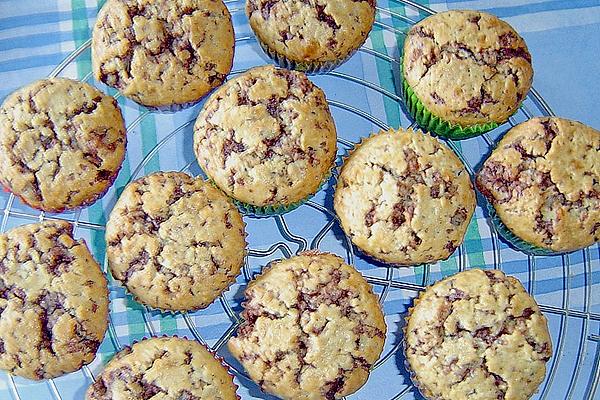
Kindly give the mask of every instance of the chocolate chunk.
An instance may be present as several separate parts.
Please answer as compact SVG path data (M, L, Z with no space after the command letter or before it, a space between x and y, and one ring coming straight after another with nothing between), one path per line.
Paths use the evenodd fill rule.
M316 11L318 20L324 22L331 28L334 30L338 30L340 27L335 20L331 15L325 12L325 10L326 6L317 3L315 6Z
M343 389L344 385L344 378L345 377L341 376L330 382L325 385L325 391L324 395L327 400L334 400L336 399L336 395L339 391Z
M448 300L452 302L458 300L463 299L467 297L465 292L459 289L453 288L450 295L448 296Z
M186 390L181 390L183 391L180 391L176 398L176 400L202 400L198 397L193 395L190 391Z
M479 21L481 20L481 16L477 15L470 18L469 17L469 22L473 23L479 26Z
M225 158L227 158L232 152L239 153L243 152L246 148L244 144L241 142L237 142L231 139L226 139L224 142L222 151Z
M273 6L279 2L279 0L268 0L263 3L261 10L262 17L266 20L269 19L271 10Z
M126 271L124 275L124 280L129 280L134 273L144 268L147 264L150 258L149 254L146 250L142 250L137 257L132 260L129 267Z
M463 224L466 220L468 215L467 210L463 207L461 207L456 210L455 214L451 217L451 224L455 226L459 226Z
M446 103L444 99L442 98L441 98L435 91L431 93L431 96L435 103L435 104L442 105Z
M516 35L511 31L504 33L499 37L499 42L502 47L510 47L515 43L516 43L518 39Z
M524 318L528 318L535 313L534 312L531 308L527 308L523 310L522 317Z
M497 338L492 335L491 336L491 332L490 328L486 327L485 328L481 328L475 331L473 335L474 337L479 339L485 342L488 346L492 344L496 339Z
M141 391L140 395L142 399L149 399L159 393L164 393L163 389L153 383L149 383L144 380L140 381Z
M374 223L376 210L375 211L375 206L371 206L373 207L369 210L365 216L365 224L367 227L371 227Z
M415 26L411 31L411 33L413 33L422 38L425 38L434 39L433 33L425 30L425 28L421 26Z
M400 226L406 222L406 219L404 215L405 210L404 208L404 204L402 203L398 203L394 205L391 217L391 222L394 229L398 229Z
M444 246L447 251L451 254L455 251L457 246L456 245L454 242L450 241L448 241L445 246Z

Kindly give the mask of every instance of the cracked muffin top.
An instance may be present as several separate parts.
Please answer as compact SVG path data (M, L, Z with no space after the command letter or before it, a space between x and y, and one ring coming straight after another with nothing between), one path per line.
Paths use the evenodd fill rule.
M114 277L122 282L137 300L154 308L177 311L192 310L206 307L234 281L243 265L245 254L245 233L244 224L238 210L223 193L202 179L195 179L184 173L174 172L156 172L128 184L111 212L106 228L107 254L111 271Z
M555 117L532 118L512 128L501 140L484 164L477 177L477 187L493 205L500 219L515 235L536 246L560 252L571 251L588 246L600 240L600 132L578 122Z
M336 130L323 91L314 85L303 73L266 66L252 69L229 81L215 92L208 100L195 123L194 146L199 165L209 177L228 195L242 202L256 206L289 205L300 201L316 191L333 166L336 154Z
M0 368L12 374L35 380L53 378L77 370L93 360L107 329L108 319L108 293L107 282L98 264L93 258L84 242L73 240L73 225L63 221L47 221L13 228L0 236Z
M502 271L473 269L465 271L444 279L429 287L415 300L414 307L410 309L405 330L405 355L413 374L413 380L426 398L444 400L487 400L492 399L525 400L530 398L544 378L546 370L545 364L551 358L552 347L546 320L535 301L516 278L506 276Z
M249 284L245 292L244 310L241 315L244 320L237 333L228 343L229 350L242 364L252 379L260 385L263 390L284 399L304 400L339 399L356 391L366 382L370 368L379 357L384 347L386 326L383 314L377 299L367 281L353 268L336 255L313 251L301 253L294 257L269 264L257 278Z
M345 161L340 173L334 196L334 208L344 230L356 246L369 255L384 262L399 265L413 265L432 262L448 258L462 242L476 203L474 190L465 167L452 150L438 140L420 131L405 130L391 131L380 132L365 139L356 147Z
M92 35L92 66L96 79L119 90L122 94L143 105L156 107L178 105L195 102L224 81L232 66L234 50L234 33L230 15L222 0L108 0L100 11Z
M246 0L246 12L251 26L260 41L276 52L293 61L335 61L346 58L364 43L372 27L375 17L375 0L293 0L289 1L279 0Z
M227 368L199 342L175 337L162 337L142 340L116 354L89 388L86 395L86 400L137 399L157 399L198 400L202 399L221 400L235 400L240 398L236 395L236 386Z
M93 203L110 187L117 175L125 155L126 141L124 122L119 108L114 98L106 95L88 84L64 78L51 78L37 81L16 91L8 96L0 108L0 183L31 207L50 212L60 212Z
M404 45L403 66L403 76L425 108L445 121L462 126L467 126L492 122L503 123L516 111L531 87L533 76L530 54L524 41L510 25L490 14L477 11L450 11L432 15L410 28Z

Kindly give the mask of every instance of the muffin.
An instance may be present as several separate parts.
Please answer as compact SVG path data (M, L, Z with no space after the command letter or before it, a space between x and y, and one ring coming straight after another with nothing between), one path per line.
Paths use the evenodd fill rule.
M100 11L92 35L92 67L96 79L118 90L124 95L145 106L174 110L199 100L214 88L222 84L232 67L234 48L234 33L230 15L222 0L108 0Z
M453 151L436 139L419 131L401 130L381 131L362 141L345 160L340 172L334 196L334 208L344 231L358 248L368 255L386 263L402 266L428 263L448 258L462 242L476 203L475 194L467 171Z
M36 380L53 378L79 369L93 360L107 329L108 319L108 293L107 282L98 264L93 258L84 242L73 239L73 225L63 221L51 222L47 221L13 228L0 236L0 368L14 375Z
M312 0L307 1L299 0L284 1L280 0L246 0L246 14L259 43L263 49L279 66L311 73L318 72L327 72L349 59L365 41L372 28L375 18L375 0L332 0L322 3Z
M175 337L148 338L122 350L110 361L86 393L86 400L141 399L169 399L188 400L203 399L236 400L240 398L235 394L237 388L229 371L220 361L199 342Z
M462 139L478 135L503 123L516 112L531 87L533 74L530 54L524 41L510 25L494 16L483 12L462 10L439 13L422 20L410 29L405 40L402 64L403 88L408 110L420 126L439 135L454 139Z
M229 81L215 92L205 104L195 124L194 147L199 165L210 179L228 195L235 199L245 212L260 215L284 212L294 208L318 190L330 173L336 156L336 130L324 93L302 73L266 66L252 69Z
M546 362L551 358L552 348L547 322L535 301L526 291L518 280L499 271L472 269L446 278L427 288L415 301L406 320L404 347L407 364L411 369L413 381L427 399L446 400L481 400L498 399L527 400L533 395L544 378L546 370Z
M600 132L578 122L556 117L543 117L531 119L512 128L499 142L477 175L477 186L494 208L489 210L495 226L500 234L512 245L529 254L554 254L568 252L589 246L600 240Z
M272 263L246 288L243 316L244 321L237 332L237 336L230 339L228 346L231 353L244 367L252 380L258 383L264 391L284 399L297 400L339 399L356 391L366 382L371 366L379 358L384 346L386 326L381 308L370 286L359 272L336 255L312 251L301 253L294 257Z
M59 212L91 204L103 195L115 180L125 156L126 140L124 121L116 101L88 84L64 78L51 78L37 81L18 90L8 96L0 108L0 183L31 207L48 212Z
M178 311L194 310L206 307L232 283L240 272L245 256L245 235L244 224L238 211L228 198L209 183L178 172L156 172L128 184L111 212L106 228L107 255L111 272L115 278L122 282L138 301L151 307L163 310Z

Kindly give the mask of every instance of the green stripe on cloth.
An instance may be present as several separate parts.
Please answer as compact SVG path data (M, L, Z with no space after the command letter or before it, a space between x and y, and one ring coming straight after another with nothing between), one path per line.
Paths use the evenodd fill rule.
M157 138L155 118L154 114L149 114L142 119L140 124L142 144L142 150L144 155L149 154L157 144ZM152 172L159 171L160 169L160 161L158 151L151 158L147 160L144 166L144 172L146 175ZM140 111L145 110L140 107Z
M177 327L177 318L175 315L171 314L166 314L166 313L161 315L160 322L160 329L161 333L166 334L175 334L178 332Z
M482 241L480 236L476 218L474 215L470 222L466 232L463 244L463 248L467 255L469 267L481 267L485 266L484 259ZM457 150L462 153L462 146L460 141L454 141L453 143Z
M380 84L381 87L393 93L397 93L396 87L390 65L386 60L376 57L375 59L375 63ZM383 95L383 100L384 108L387 119L387 124L393 127L400 127L400 117L401 111L399 105L393 100ZM387 46L385 44L383 32L384 28L375 25L370 35L371 42L374 50L392 57L394 54L389 54ZM404 15L404 7L398 6L391 7L391 9Z

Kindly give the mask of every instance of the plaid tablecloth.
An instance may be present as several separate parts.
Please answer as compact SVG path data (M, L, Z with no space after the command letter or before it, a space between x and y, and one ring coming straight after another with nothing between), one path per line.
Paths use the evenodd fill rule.
M451 259L431 266L391 270L353 253L331 212L331 183L315 196L312 202L282 218L248 219L250 251L246 266L236 285L205 311L181 315L161 315L134 302L117 283L111 280L111 326L94 363L80 371L51 381L33 382L0 373L0 399L83 399L85 390L116 350L143 337L162 334L182 335L204 341L233 365L242 399L269 398L239 372L240 366L228 355L224 343L237 324L245 284L267 261L291 255L308 247L337 252L358 267L374 286L385 308L388 333L384 355L365 386L350 399L406 399L421 398L409 382L402 353L400 332L408 306L422 287L459 270L472 267L499 268L519 278L540 303L550 323L555 351L546 379L535 398L552 399L600 399L600 251L598 245L563 257L528 257L507 247L494 233L479 206L463 245ZM535 71L534 86L554 114L578 120L600 129L600 79L600 0L476 0L417 2L435 10L470 8L492 12L508 21L524 36L532 54ZM397 1L379 0L377 22L364 48L333 74L311 78L327 93L338 128L340 154L374 130L411 124L399 103L397 64L403 34L410 24L428 15L426 10ZM69 55L87 44L100 3L94 0L49 1L37 0L0 0L0 99L18 87L54 73L94 83L90 73L90 51L86 47L72 61L63 63ZM85 238L97 258L104 266L104 223L125 183L155 170L182 170L196 175L200 173L191 148L192 123L201 105L173 114L154 114L124 98L119 99L128 125L127 159L114 186L101 201L78 212L43 216L8 195L0 194L1 230L45 218L61 218L76 222L76 236ZM258 48L243 12L243 0L225 1L233 15L237 41L234 72L269 62ZM475 169L493 141L510 126L505 125L485 137L452 144L470 168ZM518 123L529 116L548 114L543 103L530 97L511 123ZM97 85L112 95L116 92Z

